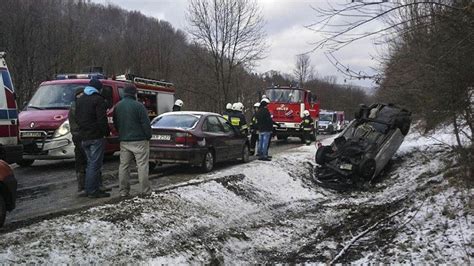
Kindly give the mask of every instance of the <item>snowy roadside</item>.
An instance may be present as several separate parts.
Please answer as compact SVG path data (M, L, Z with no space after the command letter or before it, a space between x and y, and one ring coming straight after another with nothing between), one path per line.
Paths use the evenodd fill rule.
M312 146L298 148L276 157L270 162L257 161L232 167L219 172L200 176L196 179L180 186L167 188L146 198L135 198L38 223L1 236L0 245L0 263L126 263L141 262L157 264L196 263L223 263L230 264L253 263L329 262L358 234L379 221L384 222L357 240L338 261L349 262L468 263L473 254L472 239L472 214L469 210L469 195L473 193L450 185L444 175L451 156L444 148L423 140L415 133L409 135L395 158L391 169L378 184L365 191L353 191L349 193L340 193L318 187L312 181L312 164L316 149ZM386 219L393 213L398 211L399 215Z

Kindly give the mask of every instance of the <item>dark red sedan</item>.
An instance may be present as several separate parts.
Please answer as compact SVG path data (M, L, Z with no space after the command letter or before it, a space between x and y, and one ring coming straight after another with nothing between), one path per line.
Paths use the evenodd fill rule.
M208 172L212 170L216 162L231 160L240 160L247 163L249 159L249 145L247 137L241 134L224 118L219 114L207 112L170 112L161 115L152 121L152 138L150 142L150 162L159 164L168 163L179 163L200 166L204 172Z

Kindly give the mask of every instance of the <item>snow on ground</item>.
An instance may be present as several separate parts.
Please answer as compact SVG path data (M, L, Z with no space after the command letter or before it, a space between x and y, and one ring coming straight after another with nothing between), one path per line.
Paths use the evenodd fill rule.
M254 161L250 163L238 165L206 175L200 175L186 184L159 191L148 197L127 199L117 204L109 204L78 213L43 221L2 235L0 242L0 263L133 263L138 262L155 264L224 263L228 264L261 263L330 262L354 236L381 220L380 226L361 237L337 262L468 263L473 254L472 237L472 215L468 206L473 191L451 186L444 176L447 164L452 163L452 154L443 147L421 139L415 132L407 136L391 167L378 183L363 190L339 192L322 188L312 183L315 146L304 146L275 157L271 162ZM389 215L396 212L401 213L389 219Z

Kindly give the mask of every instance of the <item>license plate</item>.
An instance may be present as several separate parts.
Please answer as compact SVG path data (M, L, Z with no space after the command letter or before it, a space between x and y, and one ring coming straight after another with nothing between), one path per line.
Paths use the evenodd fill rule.
M21 138L39 138L43 137L44 133L42 132L21 132L20 135Z
M353 166L351 165L353 164L341 164L340 167L340 169L344 170L348 170L351 171Z
M152 140L171 140L171 135L152 135Z

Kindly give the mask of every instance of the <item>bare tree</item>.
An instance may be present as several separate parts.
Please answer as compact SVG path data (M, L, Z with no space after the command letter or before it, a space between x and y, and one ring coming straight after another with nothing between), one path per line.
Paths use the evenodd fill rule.
M308 54L302 54L296 56L296 63L295 68L293 72L301 87L304 87L304 83L314 77L314 68L311 64L311 60Z
M246 67L250 66L257 60L263 58L266 47L264 40L265 36L263 29L264 23L259 6L255 0L191 0L188 9L187 17L189 24L189 32L194 42L208 50L212 58L211 63L205 60L201 63L205 64L214 71L215 83L220 104L237 99L232 99L231 90L231 86L234 73L237 67Z

